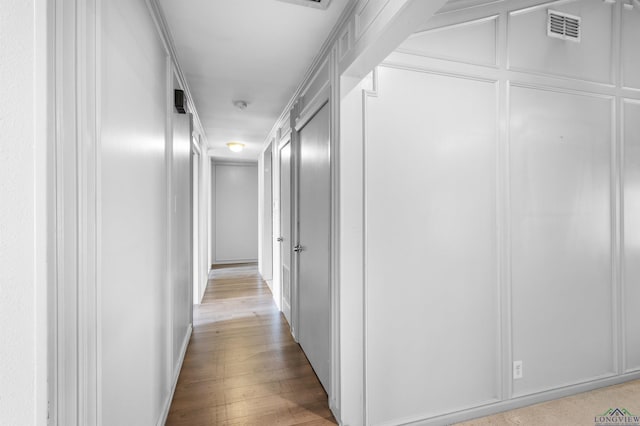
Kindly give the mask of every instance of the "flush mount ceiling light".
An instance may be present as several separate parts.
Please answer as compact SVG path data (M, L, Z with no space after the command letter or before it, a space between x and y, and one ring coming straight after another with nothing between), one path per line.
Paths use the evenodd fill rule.
M314 7L314 8L323 9L327 9L331 0L279 0L279 1L296 4L303 6Z
M241 143L237 142L230 142L226 144L229 149L233 152L241 152L244 148L245 145Z
M237 101L233 101L233 105L238 109L242 111L246 109L248 107L248 103L246 101L242 100L235 100Z

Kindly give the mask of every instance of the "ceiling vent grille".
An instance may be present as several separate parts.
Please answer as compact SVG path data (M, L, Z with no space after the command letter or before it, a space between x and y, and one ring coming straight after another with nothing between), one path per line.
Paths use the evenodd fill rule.
M561 12L549 10L548 15L547 35L550 37L559 38L564 40L568 40L576 42L580 42L581 36L581 18L577 16L571 15Z
M280 1L299 5L321 9L327 9L331 0L278 0Z

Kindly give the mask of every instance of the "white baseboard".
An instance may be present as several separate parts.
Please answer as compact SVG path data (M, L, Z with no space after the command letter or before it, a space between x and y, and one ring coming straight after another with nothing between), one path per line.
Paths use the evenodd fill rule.
M259 262L257 258L252 258L250 259L242 259L216 260L214 261L214 265L219 265L236 264L251 263L255 263Z
M190 324L184 339L180 353L180 357L178 362L174 368L172 384L170 392L165 401L162 413L160 418L156 426L164 426L167 420L179 376L184 360L189 341L192 334L193 328L192 324Z
M589 391L634 380L640 379L640 372L631 373L600 379L584 383L551 390L531 395L523 396L457 412L425 419L417 419L409 421L399 421L392 423L397 425L428 426L440 426L453 424L506 411L524 407Z
M273 280L265 280L263 277L263 280L268 286L271 292L273 292Z
M334 417L338 424L338 425L342 425L341 414L339 407L336 406L335 400L329 398L329 407Z

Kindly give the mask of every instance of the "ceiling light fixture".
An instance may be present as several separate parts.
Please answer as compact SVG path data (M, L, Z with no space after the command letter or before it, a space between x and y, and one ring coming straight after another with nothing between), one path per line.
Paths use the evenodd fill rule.
M248 107L248 103L246 101L242 100L235 100L237 101L233 101L233 105L238 109L242 111L246 109Z
M241 143L237 142L230 142L226 144L231 151L236 153L241 152L244 148L245 145Z

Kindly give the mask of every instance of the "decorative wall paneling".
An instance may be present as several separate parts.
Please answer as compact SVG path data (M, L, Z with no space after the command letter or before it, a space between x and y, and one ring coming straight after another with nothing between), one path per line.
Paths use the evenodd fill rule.
M640 312L637 308L637 302L640 296L640 168L640 95L637 99L623 99L620 106L620 117L622 124L622 141L621 152L623 160L621 165L622 169L621 178L623 189L621 195L623 208L621 225L622 231L622 251L621 255L623 267L621 279L622 283L621 299L623 303L622 331L622 346L624 355L622 368L624 372L635 372L640 371Z
M640 27L637 22L637 9L633 10L623 9L622 14L621 37L622 45L621 54L622 60L621 75L621 79L623 87L631 89L640 90L640 73L637 72L640 68L640 49L638 49L637 40L640 40Z
M364 365L365 424L444 424L640 377L639 317L632 305L638 292L635 254L637 141L640 136L640 92L631 87L640 71L637 53L626 38L640 27L640 13L598 0L548 2L530 1L496 2L438 15L390 56L379 70L375 91L364 90L364 207L365 228ZM548 8L584 16L580 45L548 38L541 20ZM343 146L341 159L351 161L341 169L359 166L353 152ZM460 365L471 365L467 356L473 346L474 362L486 363L460 374ZM513 379L512 362L523 360L523 379ZM474 39L467 55L462 42L465 30ZM452 39L453 49L443 53L437 43ZM470 245L486 243L487 247L464 254ZM601 60L592 65L590 53ZM455 219L458 226L445 225Z
M163 424L190 333L191 297L184 303L174 297L171 277L180 270L172 266L172 211L174 196L192 194L182 181L179 188L173 187L173 141L172 100L174 66L177 70L179 84L188 91L167 32L155 2L87 1L57 2L52 6L56 61L55 72L56 102L52 107L58 120L55 151L58 163L56 189L58 287L50 305L57 327L50 339L57 351L52 357L52 382L56 389L49 399L51 420L66 425L123 424ZM117 96L123 88L136 95L124 107ZM190 262L186 261L187 276L181 275L180 282L192 287ZM195 135L206 141L197 118ZM188 153L192 135L190 130L184 135ZM188 154L179 160L183 166L191 160ZM135 27L135 37L129 33Z
M497 199L497 144L498 90L497 81L459 78L381 67L375 94L366 101L365 190L366 302L365 325L367 424L401 424L498 401L500 394L500 302L496 213ZM384 117L403 117L399 120L389 120ZM427 93L429 102L423 102Z
M55 42L54 88L55 144L55 260L55 293L50 300L51 322L55 325L49 341L52 348L49 379L53 385L54 394L49 396L49 413L56 422L69 425L96 424L99 411L98 388L100 383L97 345L101 335L98 311L99 232L95 218L100 210L98 192L100 165L96 155L99 150L97 96L98 84L96 80L99 37L96 21L92 17L96 12L96 1L56 2L53 6L55 19L48 34Z

